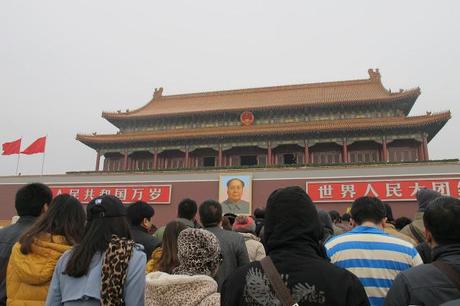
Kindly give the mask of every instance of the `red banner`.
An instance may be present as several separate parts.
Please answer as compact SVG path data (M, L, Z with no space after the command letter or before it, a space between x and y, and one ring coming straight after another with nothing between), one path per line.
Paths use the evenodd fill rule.
M458 198L460 194L460 179L456 178L447 178L445 179L409 179L355 180L333 181L307 181L306 186L306 190L314 202L350 202L357 198L364 196L374 196L379 198L384 201L414 201L417 191L423 187L435 190L439 192L443 195L450 196Z
M104 194L108 194L116 196L124 203L129 203L137 201L143 201L152 204L171 204L171 199L172 185L123 185L62 185L50 186L54 196L65 193L73 196L83 203L89 203L94 198Z
M24 150L20 153L30 155L32 154L43 153L45 152L46 140L46 136L39 138L36 140Z
M2 155L6 155L19 154L20 152L21 141L22 139L20 138L15 141L3 143L2 145L2 149L3 149Z

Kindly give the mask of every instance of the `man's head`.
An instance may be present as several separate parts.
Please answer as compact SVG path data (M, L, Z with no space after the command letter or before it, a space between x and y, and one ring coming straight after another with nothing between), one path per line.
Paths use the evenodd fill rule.
M131 225L140 226L148 230L151 228L152 224L151 219L155 213L153 208L148 204L142 201L138 201L131 204L127 209L127 217Z
M312 201L303 189L297 186L293 186L275 190L268 198L266 208L263 240L268 254L275 249L294 249L303 248L306 246L310 246L318 252L320 252L319 241L322 237L322 226L319 219L317 210Z
M428 206L431 201L441 196L441 194L440 193L430 189L424 188L421 189L416 192L416 197L418 205L418 211L420 212L424 212Z
M45 212L48 206L51 202L53 196L51 191L49 187L43 184L39 183L32 183L22 187L17 191L15 201L15 207L18 215L22 217L23 216L31 216L36 217L40 215Z
M187 198L188 199L184 199L179 203L178 208L178 217L181 218L189 220L194 220L197 212L197 205L195 201L191 199Z
M442 196L435 199L428 205L424 214L423 219L425 227L425 233L427 240L427 242L432 244L432 246L449 244L460 243L460 200L455 198Z
M349 223L351 218L351 215L348 213L344 213L341 218L343 222Z
M227 192L228 200L232 202L237 202L241 200L243 192L244 185L243 181L237 178L232 178L234 179L230 179L227 183Z
M254 217L258 219L264 219L265 217L265 209L263 208L256 208L254 211Z
M375 197L360 197L353 202L352 207L350 212L352 220L354 226L364 224L362 223L369 222L381 226L385 221L386 212L384 205L381 200Z
M329 214L333 223L340 223L342 221L339 212L335 210L331 210L330 212L329 210Z
M222 207L220 203L216 201L212 200L207 200L202 203L199 208L199 212L201 223L202 223L204 227L212 227L220 225L220 224L222 220Z

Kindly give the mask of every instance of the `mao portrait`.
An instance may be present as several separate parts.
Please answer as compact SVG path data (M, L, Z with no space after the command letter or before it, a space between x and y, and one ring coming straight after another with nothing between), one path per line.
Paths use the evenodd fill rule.
M251 215L252 183L252 177L248 175L223 175L220 177L219 188L219 200L222 205L223 214L228 213L232 213L238 215Z

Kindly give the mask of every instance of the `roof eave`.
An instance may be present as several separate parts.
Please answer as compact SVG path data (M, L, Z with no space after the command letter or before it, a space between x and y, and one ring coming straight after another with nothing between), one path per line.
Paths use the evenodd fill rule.
M371 130L385 130L397 128L414 128L421 127L424 131L428 132L428 142L432 139L447 122L451 117L450 111L448 112L432 116L438 116L434 120L430 122L408 123L408 125L397 125L400 123L395 123L394 125L366 127L350 127L350 130L364 130L362 129ZM95 139L105 135L79 135L75 138L85 144L93 148L97 149L100 145L110 143L132 143L141 142L158 141L164 139L155 139L146 137L144 138L139 137L128 139L122 139L109 141L102 139ZM267 135L277 131L255 131L246 135L258 134ZM168 138L183 139L189 139L194 137L191 135L183 135L176 137L172 136L168 136ZM337 127L336 129L322 130L319 132L325 133L343 130L343 127ZM228 134L210 133L209 137L228 137ZM235 135L242 134L240 130L235 131ZM431 130L429 126L436 126L435 130ZM201 135L196 135L196 137L204 137ZM428 115L425 119L429 119ZM106 135L110 137L114 135ZM302 130L297 132L302 133Z

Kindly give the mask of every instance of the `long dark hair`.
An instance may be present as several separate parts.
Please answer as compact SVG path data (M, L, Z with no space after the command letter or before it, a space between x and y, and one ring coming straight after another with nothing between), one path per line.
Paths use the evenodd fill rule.
M75 246L65 269L64 274L74 277L80 277L87 274L91 260L96 253L97 252L105 252L112 237L112 235L116 235L121 238L131 239L131 235L126 217L111 217L109 218L97 218L87 222L84 235L81 243Z
M171 273L173 268L175 268L179 264L178 259L177 252L178 254L177 240L179 233L188 227L186 225L178 221L172 221L166 225L163 237L162 244L162 253L158 263L158 270L162 272Z
M32 226L28 231L23 234L19 240L21 247L20 249L23 254L29 254L31 251L33 242L40 234L45 233L53 235L60 235L64 236L69 244L73 245L79 243L83 236L83 230L86 218L84 210L80 202L75 198L67 194L62 194L55 197L51 202L48 209Z

